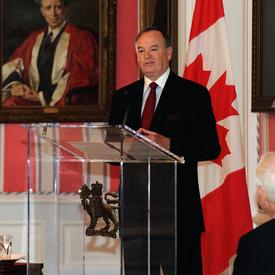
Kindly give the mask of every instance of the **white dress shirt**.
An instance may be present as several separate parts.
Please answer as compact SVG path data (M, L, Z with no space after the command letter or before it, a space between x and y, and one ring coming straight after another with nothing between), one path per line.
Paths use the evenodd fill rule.
M170 72L170 68L168 67L164 74L163 74L155 81L150 80L148 77L144 77L144 84L143 97L141 115L143 112L144 106L150 91L150 83L153 82L157 83L156 94L156 98L155 111L157 106L157 105L161 96L162 92L168 78Z

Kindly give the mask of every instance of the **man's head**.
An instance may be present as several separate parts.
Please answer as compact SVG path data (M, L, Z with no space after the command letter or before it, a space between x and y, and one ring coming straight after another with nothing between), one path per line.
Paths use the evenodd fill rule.
M172 57L172 50L169 39L166 34L165 34L159 29L154 27L150 27L140 32L137 37L135 45L136 49L137 59L139 67L142 73L147 77L153 81L157 80L167 69L169 66L169 62Z
M40 7L41 13L45 20L52 29L54 29L59 26L64 22L65 18L65 14L66 8L68 4L68 1L64 0L40 0Z
M256 172L256 176L258 185L257 194L257 200L260 207L263 210L271 216L275 216L275 152L269 152L264 154L263 154L257 167Z
M34 0L37 4L41 6L41 2L44 0ZM62 1L65 7L66 6L68 5L68 0L64 0Z

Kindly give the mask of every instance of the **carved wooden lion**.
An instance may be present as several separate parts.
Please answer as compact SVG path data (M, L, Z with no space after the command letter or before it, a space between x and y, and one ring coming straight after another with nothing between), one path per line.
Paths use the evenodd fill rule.
M83 185L79 192L83 208L86 210L91 219L90 224L86 230L86 235L90 236L91 235L98 235L116 238L116 233L118 229L119 224L115 214L114 210L120 208L117 206L108 205L103 202L102 193L102 189L103 185L97 181L96 183L91 183L91 189L88 188L87 185ZM117 198L118 194L111 192L105 194L105 198L108 202L108 204L119 204L119 200ZM96 230L96 226L99 218L103 218L106 225L105 227L99 230ZM113 229L109 232L110 226L110 222L114 223L113 224ZM107 196L111 196L115 199L112 200L107 198Z

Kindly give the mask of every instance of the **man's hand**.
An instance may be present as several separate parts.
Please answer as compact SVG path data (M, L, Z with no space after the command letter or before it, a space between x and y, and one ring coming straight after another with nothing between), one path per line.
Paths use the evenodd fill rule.
M137 132L145 136L153 141L158 144L165 148L165 149L170 150L170 138L168 138L155 132L147 130L143 128L140 128Z
M27 85L20 83L16 83L11 86L11 95L16 96L18 96L31 101L39 101L39 97L37 91L31 90Z
M28 89L29 90L25 91L25 95L23 97L28 100L36 102L41 100L39 100L38 92L34 90Z
M23 97L25 94L26 90L29 90L29 87L27 85L20 83L15 83L17 84L13 84L11 87L11 95L14 96L19 96Z

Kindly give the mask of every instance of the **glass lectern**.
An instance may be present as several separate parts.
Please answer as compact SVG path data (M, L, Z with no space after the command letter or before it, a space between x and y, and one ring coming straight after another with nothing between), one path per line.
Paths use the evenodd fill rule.
M44 263L43 275L68 275L87 274L91 275L176 274L176 192L177 164L185 161L126 126L110 126L103 124L33 124L23 126L28 130L28 207L27 238L28 248L27 263Z

